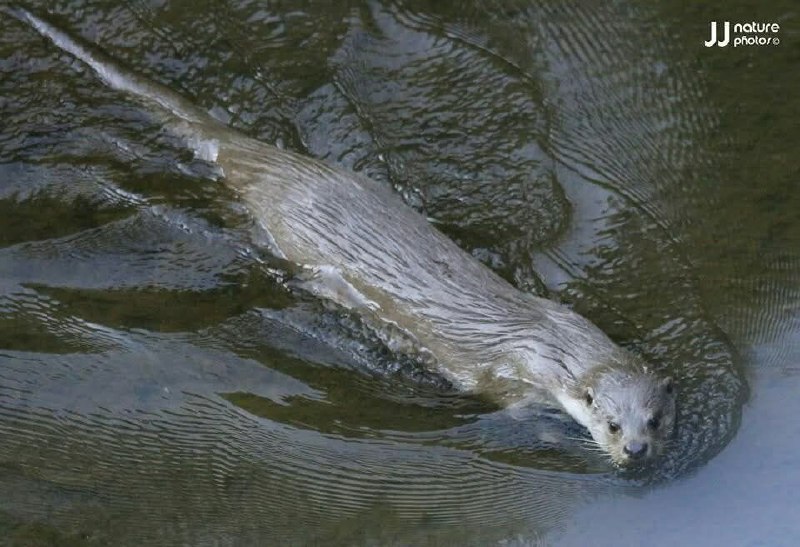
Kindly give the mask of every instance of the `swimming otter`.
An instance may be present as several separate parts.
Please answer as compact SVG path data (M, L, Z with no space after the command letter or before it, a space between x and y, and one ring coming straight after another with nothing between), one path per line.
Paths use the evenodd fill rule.
M84 47L54 27L23 10L7 10L61 47L86 63L111 87L129 92L155 106L163 124L185 139L199 157L217 165L224 182L237 192L264 233L266 243L277 256L302 268L296 280L303 288L357 312L380 333L401 332L406 351L413 351L460 389L473 391L504 405L524 405L533 400L555 402L589 431L596 444L618 465L658 455L674 428L675 396L672 380L656 376L640 359L615 344L592 323L560 304L521 292L455 245L389 189L364 177L251 139L225 126L172 91L122 70L104 55ZM389 344L399 339L386 333Z

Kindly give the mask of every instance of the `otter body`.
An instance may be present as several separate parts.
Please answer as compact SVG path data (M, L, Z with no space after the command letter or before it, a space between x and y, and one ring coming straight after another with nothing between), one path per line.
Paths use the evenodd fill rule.
M137 95L155 106L164 124L187 141L199 156L220 166L225 183L237 192L264 233L273 253L301 268L300 283L305 289L356 311L380 332L385 326L402 331L415 352L460 389L475 392L502 405L523 404L531 399L556 403L590 431L593 439L616 464L656 455L672 431L675 409L672 382L653 375L639 359L615 344L595 325L562 305L521 292L458 247L385 186L363 177L255 140L229 129L169 90L123 71L101 53L88 50L54 27L20 9L11 13L93 68L108 85Z

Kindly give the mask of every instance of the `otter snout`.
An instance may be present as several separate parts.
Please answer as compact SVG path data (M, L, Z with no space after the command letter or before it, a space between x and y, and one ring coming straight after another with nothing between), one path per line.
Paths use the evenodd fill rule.
M640 459L644 457L648 454L648 444L644 442L629 442L622 448L626 456L632 459Z

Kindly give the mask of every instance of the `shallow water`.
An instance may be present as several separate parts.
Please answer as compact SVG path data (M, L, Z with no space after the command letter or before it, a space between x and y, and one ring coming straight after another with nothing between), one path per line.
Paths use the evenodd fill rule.
M453 394L409 363L390 355L354 319L285 288L264 250L253 244L250 220L232 195L134 100L104 87L86 68L4 13L0 17L0 428L0 527L12 543L93 544L463 544L613 541L668 543L720 539L789 543L800 531L790 517L799 508L795 424L800 351L800 227L797 146L798 16L793 4L691 8L666 0L646 9L620 3L481 2L449 8L433 2L262 3L258 2L53 2L24 4L71 34L98 44L127 67L167 85L246 134L359 171L392 186L450 237L519 287L562 300L677 379L681 389L678 444L657 468L635 476L606 469L578 447L534 442L541 429L566 427L547 415L526 428L478 400ZM710 19L779 21L783 43L776 48L704 48ZM769 515L786 515L778 527Z

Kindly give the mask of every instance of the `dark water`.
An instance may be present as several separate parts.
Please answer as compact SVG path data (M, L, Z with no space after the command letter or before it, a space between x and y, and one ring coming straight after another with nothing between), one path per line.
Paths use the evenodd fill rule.
M106 88L85 68L13 18L0 15L0 531L10 544L377 544L679 543L790 544L797 537L800 356L800 175L797 83L800 79L800 12L792 2L697 7L667 0L646 8L621 3L257 2L49 2L24 4L68 32L101 46L127 67L167 85L249 135L365 173L392 186L450 237L517 286L567 302L611 335L675 376L681 391L679 445L650 475L631 477L596 466L575 447L540 447L525 429L476 400L444 392L413 366L390 355L351 318L285 288L251 238L250 220L230 194L133 100ZM779 22L779 47L704 48L710 20Z

